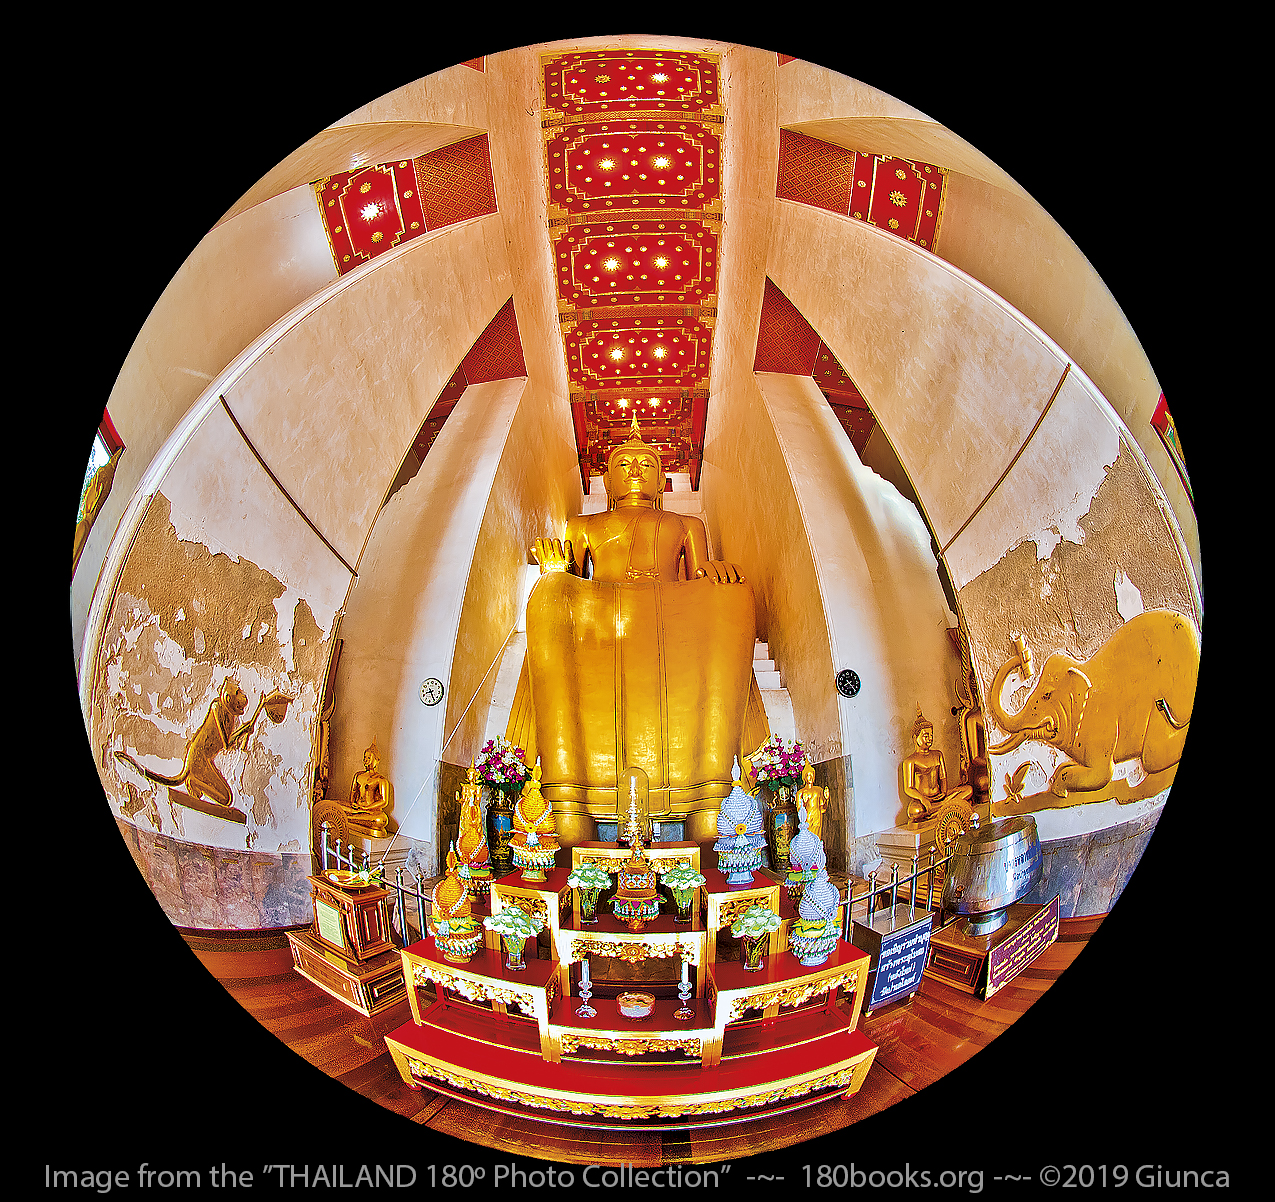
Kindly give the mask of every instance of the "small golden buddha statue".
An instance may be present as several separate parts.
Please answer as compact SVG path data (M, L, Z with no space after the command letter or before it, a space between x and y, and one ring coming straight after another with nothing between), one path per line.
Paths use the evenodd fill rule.
M364 755L364 770L353 777L350 803L342 806L346 814L351 831L356 834L378 838L387 837L392 831L391 813L394 802L393 783L379 771L380 753L374 738Z
M926 719L918 704L917 717L912 731L917 750L905 757L902 763L903 792L911 799L907 810L909 822L914 824L922 822L946 801L970 801L972 790L969 785L959 785L949 791L945 761L942 752L934 749L934 725Z
M490 888L491 871L489 851L485 834L480 801L482 784L472 760L465 780L457 797L460 802L460 819L457 847L461 876L467 880L470 892L477 897L487 896Z
M830 796L828 788L813 785L815 772L807 757L802 770L802 786L796 793L794 799L799 813L804 805L806 825L815 838L822 840L822 819Z
M552 808L541 792L541 765L538 758L531 776L524 785L514 811L513 824L515 829L509 840L511 854L514 864L522 870L522 881L531 883L542 882L546 879L546 869L553 867L554 854L559 848Z
M626 765L641 767L649 781L649 817L684 821L686 840L713 838L720 801L731 791L731 764L743 745L755 746L767 731L746 732L755 634L755 603L752 589L734 564L709 559L706 529L701 519L663 510L664 473L657 450L643 441L635 419L630 438L610 453L606 476L609 510L570 519L563 539L541 539L531 548L542 573L527 602L527 664L513 711L529 714L530 739L518 729L518 741L534 747L544 760L544 792L558 815L558 830L566 846L596 838L596 819L610 819L624 803Z

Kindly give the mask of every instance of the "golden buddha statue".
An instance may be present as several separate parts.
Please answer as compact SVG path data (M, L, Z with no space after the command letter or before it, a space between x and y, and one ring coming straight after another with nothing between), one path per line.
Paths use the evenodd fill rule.
M380 753L374 738L364 755L364 770L353 777L350 802L342 805L352 833L370 837L383 838L392 833L391 813L394 801L394 791L391 781L379 771Z
M552 808L542 793L541 784L542 767L538 758L532 774L525 784L515 807L513 821L514 831L509 840L511 856L514 864L521 869L523 882L543 882L546 878L546 869L552 868L555 854L559 847Z
M460 803L460 818L457 848L462 877L468 879L470 892L481 898L489 892L491 873L489 850L485 834L480 801L482 785L475 766L472 761L460 792L456 795Z
M531 548L542 573L527 604L527 661L510 724L511 736L538 751L544 762L544 792L558 815L558 830L565 847L596 838L595 819L615 816L629 766L639 767L648 775L651 818L685 821L684 839L701 841L715 837L717 805L731 791L731 765L745 744L756 747L769 733L752 678L755 615L753 591L734 564L709 560L703 521L662 510L664 474L657 453L641 439L635 415L631 437L611 453L605 478L610 507L605 513L578 516L568 521L564 540L541 539Z
M822 841L822 818L828 803L829 791L826 787L814 786L815 771L807 757L802 770L802 787L796 791L794 800L799 812L804 805L806 820L806 825L814 837Z
M934 749L934 728L918 707L913 735L917 750L905 757L902 763L903 792L911 799L907 810L909 822L915 824L923 821L947 801L954 801L969 804L972 794L970 785L958 785L949 791L945 761L942 752Z

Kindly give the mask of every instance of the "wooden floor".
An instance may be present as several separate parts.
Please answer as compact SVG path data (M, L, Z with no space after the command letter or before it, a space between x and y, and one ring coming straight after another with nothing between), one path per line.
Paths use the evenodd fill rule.
M424 1090L409 1090L394 1067L382 1037L410 1018L406 1002L370 1020L333 999L292 970L290 952L281 937L226 941L188 935L187 941L205 966L253 1018L316 1068L380 1106L434 1131L501 1152L578 1164L618 1164L709 1163L771 1151L842 1130L915 1095L970 1059L1023 1016L1070 965L1102 922L1101 918L1062 920L1059 939L1008 986L986 1003L927 977L912 1000L886 1007L863 1019L860 1028L880 1049L863 1089L854 1097L834 1099L788 1114L678 1132L606 1132L508 1117Z

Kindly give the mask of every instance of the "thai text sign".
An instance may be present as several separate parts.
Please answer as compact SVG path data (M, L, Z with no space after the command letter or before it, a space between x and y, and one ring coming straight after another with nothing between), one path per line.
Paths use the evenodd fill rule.
M915 991L919 984L928 955L932 928L932 917L927 911L921 920L900 930L883 936L875 967L875 979L868 1006L872 1009Z
M1055 895L1053 899L1005 941L989 950L987 983L984 996L988 998L1010 982L1056 939L1059 931L1059 895Z

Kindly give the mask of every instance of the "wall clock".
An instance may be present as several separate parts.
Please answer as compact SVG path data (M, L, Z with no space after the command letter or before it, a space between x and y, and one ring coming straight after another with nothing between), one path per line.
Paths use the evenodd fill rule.
M422 684L420 692L421 700L428 706L436 705L443 697L444 689L441 681L431 677Z
M862 682L855 671L848 669L843 669L836 674L835 682L839 693L844 697L851 698L858 694Z

